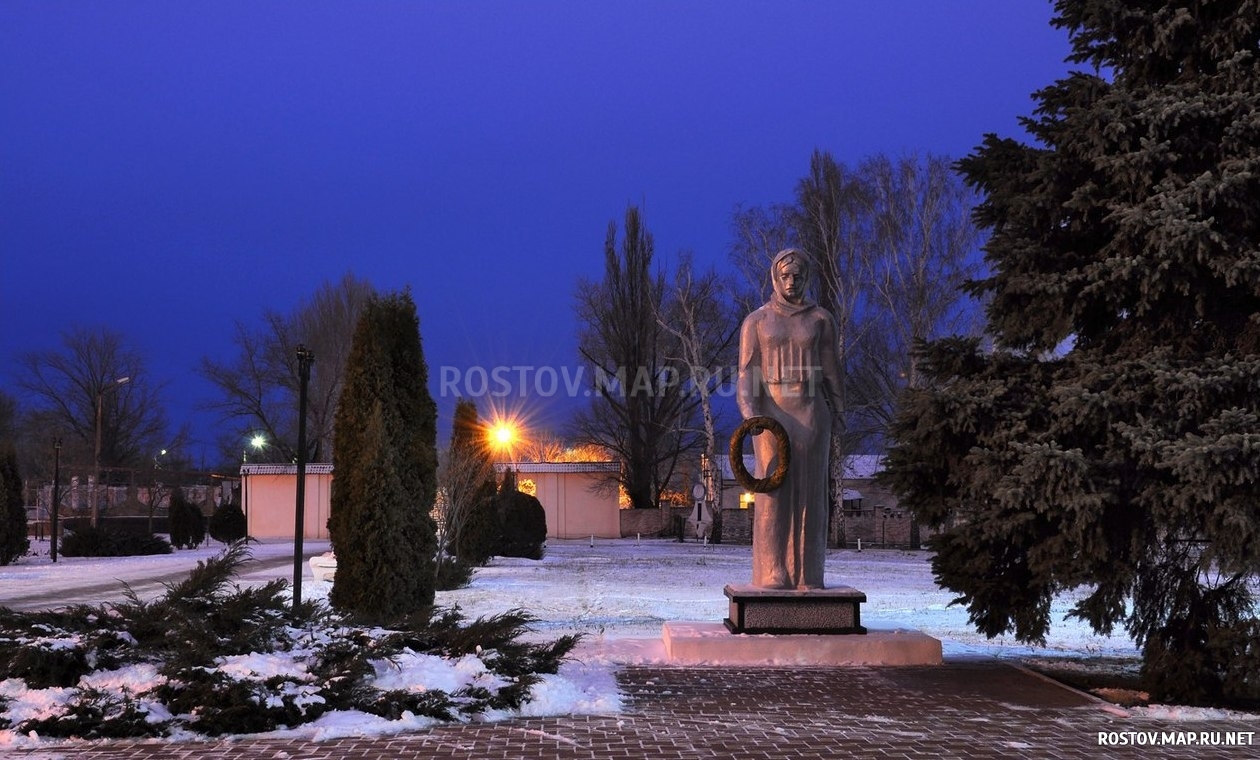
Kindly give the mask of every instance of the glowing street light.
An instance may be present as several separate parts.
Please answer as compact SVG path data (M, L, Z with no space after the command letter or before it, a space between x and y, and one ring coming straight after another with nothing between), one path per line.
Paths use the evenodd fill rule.
M516 433L514 427L510 424L506 422L500 422L490 430L492 439L497 446L503 448L509 447L516 437Z
M512 446L519 438L518 426L510 419L501 419L489 428L487 433L490 445L502 452L506 452L507 460L506 470L514 471L514 458Z
M267 443L266 435L260 433L255 433L249 440L249 446L255 451L256 457L265 447ZM247 459L248 450L243 450L242 461L247 463Z

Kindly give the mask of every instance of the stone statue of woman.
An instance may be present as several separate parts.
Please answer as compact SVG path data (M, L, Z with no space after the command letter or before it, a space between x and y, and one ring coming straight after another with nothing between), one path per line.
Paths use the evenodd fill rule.
M754 496L752 583L756 587L780 589L823 589L829 506L828 487L833 409L839 409L840 373L837 356L837 330L831 313L805 298L810 272L808 259L796 248L780 251L771 262L772 299L746 317L741 328L736 392L739 409L744 417L768 416L782 425L790 442L789 467L778 489ZM763 433L752 439L759 471L768 474L779 466L776 437Z

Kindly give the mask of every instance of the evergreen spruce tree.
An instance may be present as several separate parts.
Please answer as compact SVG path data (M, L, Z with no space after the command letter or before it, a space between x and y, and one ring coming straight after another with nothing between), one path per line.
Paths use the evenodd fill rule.
M547 531L545 511L537 497L518 491L516 473L509 469L504 475L500 488L494 499L501 535L497 553L501 556L527 558L537 560L543 559Z
M208 520L208 532L212 538L223 543L231 543L245 538L247 534L247 519L243 512L238 493L236 492L233 498L220 504Z
M200 508L188 500L181 488L176 487L171 490L168 518L171 545L181 549L194 549L206 540L206 519Z
M909 392L894 430L889 479L919 518L941 529L933 568L941 585L958 592L977 628L991 637L1012 631L1022 641L1041 641L1050 626L1050 599L1059 592L1080 588L1083 595L1072 612L1102 634L1123 625L1143 648L1145 675L1153 698L1194 703L1260 697L1259 639L1250 586L1260 568L1260 121L1260 2L1132 2L1128 0L1058 0L1055 24L1070 31L1074 62L1090 66L1038 92L1039 108L1025 122L1032 144L990 136L959 167L984 196L975 218L992 233L984 249L992 275L971 287L990 300L987 312L994 348L960 338L931 342L922 351L931 387Z
M19 472L16 452L11 445L0 446L0 565L7 565L26 554L29 548L29 542L21 479Z
M372 297L364 308L356 328L334 425L334 478L331 496L329 531L338 567L329 601L337 608L365 620L388 621L430 605L434 598L435 524L430 514L436 494L436 408L427 388L427 375L415 307L409 293Z

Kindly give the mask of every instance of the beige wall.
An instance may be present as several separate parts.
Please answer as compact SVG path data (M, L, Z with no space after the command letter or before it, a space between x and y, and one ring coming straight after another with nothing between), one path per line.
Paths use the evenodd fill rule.
M616 493L603 494L594 489L603 476L597 473L571 472L529 472L526 465L518 475L518 483L531 479L536 487L536 496L543 505L547 522L547 537L552 538L617 538L621 537L621 527Z
M549 538L621 537L621 526L616 494L602 494L591 488L603 477L598 473L576 472L537 472L521 471L517 481L532 480L545 511ZM296 499L294 473L244 473L242 478L243 508L246 512L249 535L256 538L292 538L294 529L294 514ZM313 539L327 539L332 473L314 473L307 471L306 482L303 537Z
M290 538L294 536L296 497L296 478L294 474L247 474L242 477L243 507L246 513L249 537L257 538ZM306 477L303 538L326 540L332 473L308 473Z

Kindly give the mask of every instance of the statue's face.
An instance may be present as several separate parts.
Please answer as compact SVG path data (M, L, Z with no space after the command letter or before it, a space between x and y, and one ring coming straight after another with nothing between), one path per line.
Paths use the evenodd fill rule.
M799 302L803 299L806 285L806 276L803 265L793 259L787 259L775 268L774 277L775 290L784 298L790 302Z

